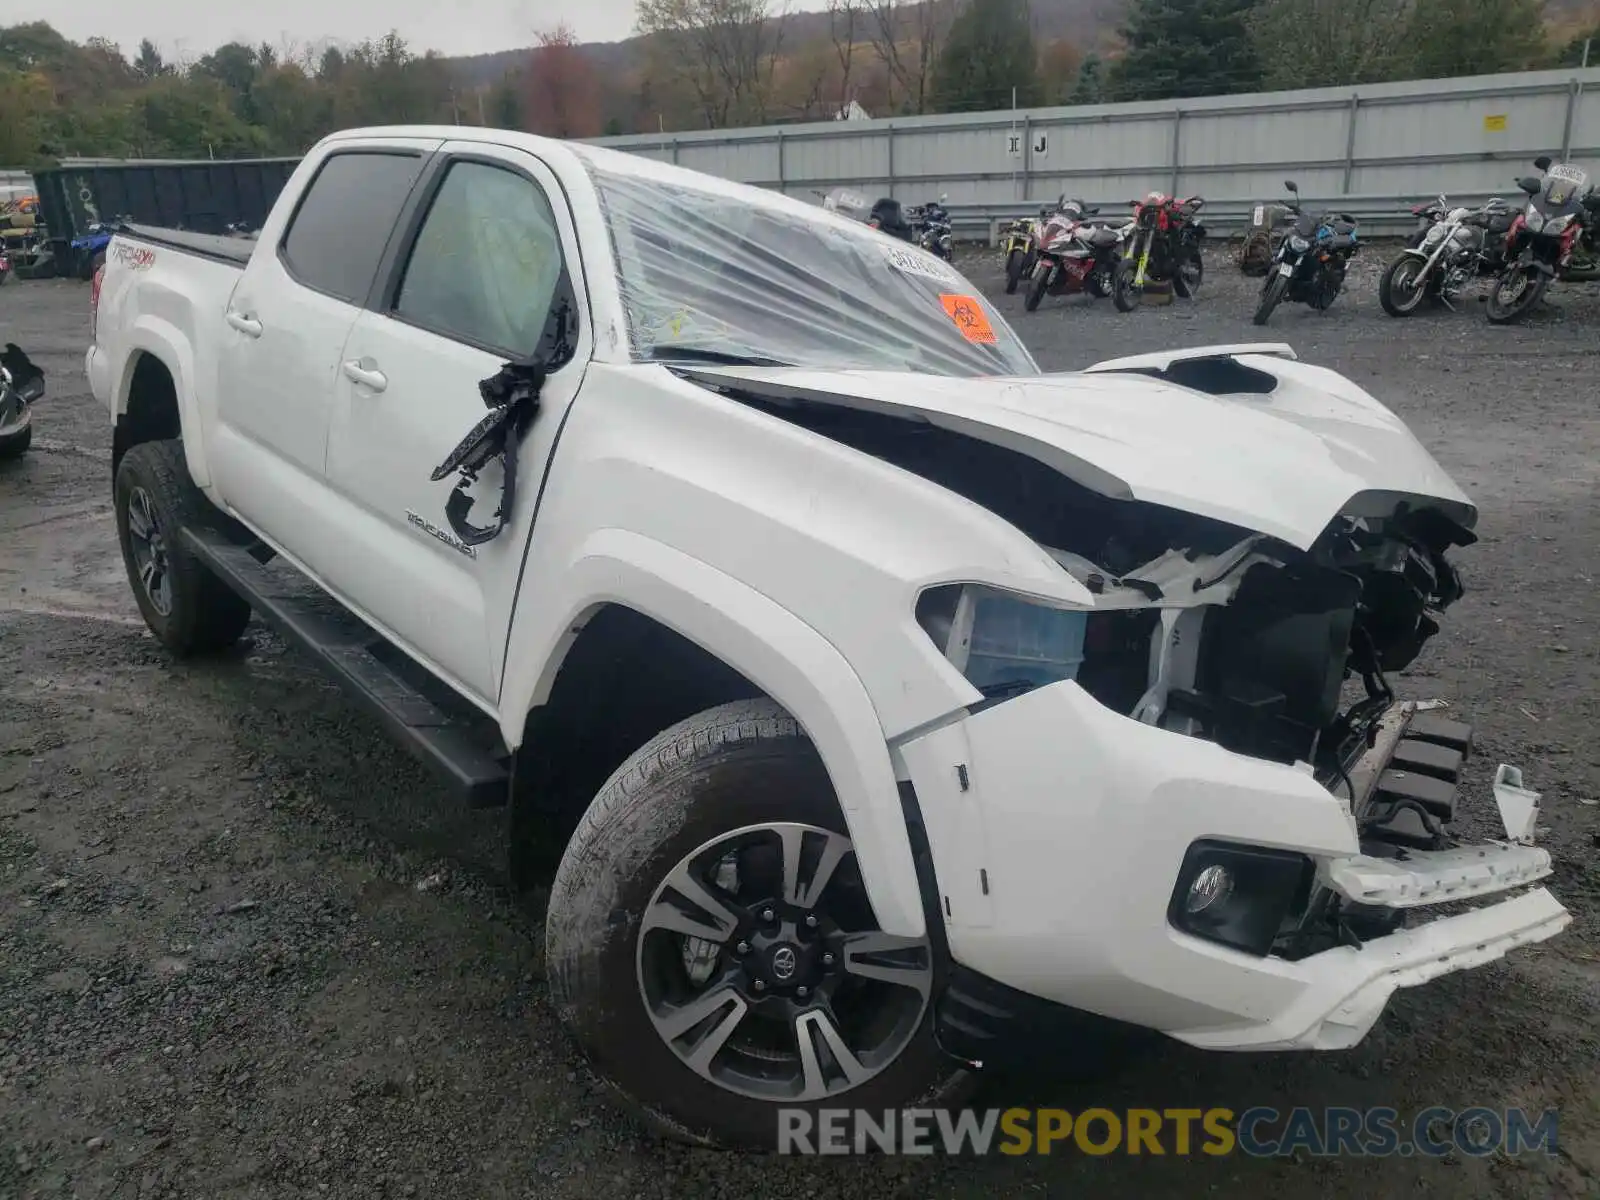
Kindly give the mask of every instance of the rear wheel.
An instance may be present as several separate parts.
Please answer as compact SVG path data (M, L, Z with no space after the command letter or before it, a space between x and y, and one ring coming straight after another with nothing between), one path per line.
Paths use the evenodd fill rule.
M19 458L27 451L31 444L32 432L31 422L19 430L0 436L0 461L10 460Z
M1287 290L1289 279L1274 268L1272 273L1263 289L1261 297L1253 317L1253 323L1258 326L1265 326Z
M1491 324L1507 324L1520 321L1538 305L1549 285L1550 277L1532 267L1519 266L1502 273L1491 287L1487 301L1487 317Z
M159 642L175 655L188 656L218 651L236 643L250 619L249 605L220 581L183 545L182 530L186 527L206 527L220 518L190 478L180 440L166 440L136 444L123 456L115 477L114 506L117 531L128 576L143 618Z
M1409 255L1405 255L1391 262L1380 279L1379 294L1380 303L1386 313L1395 317L1404 317L1412 314L1421 306L1427 295L1427 280L1421 277L1425 260Z
M1179 257L1173 275L1173 290L1179 298L1191 299L1197 296L1204 277L1204 263L1199 249L1195 247L1185 247L1179 251Z
M667 730L628 759L597 796L564 854L550 897L546 937L547 976L556 1009L610 1089L660 1131L687 1140L774 1149L781 1110L849 1107L873 1110L951 1103L970 1078L934 1041L931 1000L942 964L929 937L901 938L877 931L840 810L821 761L794 719L768 699L714 707Z
M1050 263L1041 263L1035 270L1029 290L1024 302L1026 311L1036 311L1048 289L1055 268Z
M1006 274L1007 280L1005 290L1007 294L1014 294L1017 290L1023 276L1026 260L1026 254L1020 249L1012 249L1009 254L1007 260Z
M1117 309L1124 313L1133 311L1140 303L1139 289L1135 285L1136 263L1129 258L1119 264L1112 278L1112 298Z

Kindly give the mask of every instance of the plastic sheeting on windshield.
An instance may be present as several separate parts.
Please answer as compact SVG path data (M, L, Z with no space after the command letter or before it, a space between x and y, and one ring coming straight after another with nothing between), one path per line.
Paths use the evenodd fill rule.
M589 164L611 236L633 355L640 360L698 353L819 368L894 371L954 376L1035 375L1039 369L1015 334L960 273L938 258L863 225L799 202L691 186L672 179L614 172Z

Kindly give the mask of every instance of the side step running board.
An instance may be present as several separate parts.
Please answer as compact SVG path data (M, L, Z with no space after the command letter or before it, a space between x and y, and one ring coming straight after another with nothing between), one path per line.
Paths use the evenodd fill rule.
M487 717L482 719L482 726L448 715L373 653L385 643L375 632L344 610L324 611L262 564L250 551L210 531L185 528L182 536L195 555L232 590L248 601L255 614L275 628L289 642L318 660L353 697L383 722L390 733L475 807L492 807L506 802L509 782L509 761L496 733L489 733Z

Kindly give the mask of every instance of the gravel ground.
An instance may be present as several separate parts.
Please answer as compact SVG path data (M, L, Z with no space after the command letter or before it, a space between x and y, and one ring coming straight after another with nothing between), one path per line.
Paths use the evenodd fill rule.
M0 333L33 352L51 376L31 455L0 470L0 1197L808 1197L1188 1196L1355 1197L1600 1195L1600 823L1595 640L1600 424L1595 411L1600 293L1564 286L1526 327L1491 329L1477 304L1396 322L1375 301L1381 250L1356 263L1349 293L1325 316L1285 306L1265 332L1249 326L1256 286L1218 255L1199 300L1119 316L1106 301L1048 300L1036 315L999 293L1000 261L989 252L962 261L1053 370L1166 346L1283 338L1306 359L1342 370L1398 410L1482 506L1481 544L1459 555L1470 589L1403 692L1448 697L1479 725L1478 793L1496 761L1520 763L1544 792L1555 889L1576 917L1559 940L1397 997L1376 1031L1353 1052L1315 1056L1207 1056L1172 1044L1095 1089L1063 1087L1050 1076L989 1080L980 1103L1112 1106L1390 1105L1409 1115L1429 1105L1560 1108L1558 1157L1276 1161L1128 1158L795 1160L692 1151L647 1139L607 1105L557 1027L544 993L540 924L507 896L497 877L498 814L463 814L308 666L265 632L224 663L176 666L144 634L121 572L108 502L108 430L81 373L88 289L77 282L15 283L0 289Z

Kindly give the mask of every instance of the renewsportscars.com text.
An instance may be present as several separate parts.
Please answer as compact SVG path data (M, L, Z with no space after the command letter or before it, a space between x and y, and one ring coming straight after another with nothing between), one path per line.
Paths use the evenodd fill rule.
M861 1153L976 1155L1062 1154L1285 1157L1299 1153L1323 1157L1441 1157L1452 1153L1474 1156L1557 1153L1557 1110L1492 1109L1480 1107L1458 1110L1440 1106L1425 1109L1408 1118L1391 1108L1297 1107L1284 1112L1272 1107L1132 1109L1088 1108L1077 1112L1051 1108L886 1110L779 1110L777 1150L783 1154L834 1155Z

